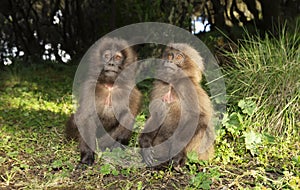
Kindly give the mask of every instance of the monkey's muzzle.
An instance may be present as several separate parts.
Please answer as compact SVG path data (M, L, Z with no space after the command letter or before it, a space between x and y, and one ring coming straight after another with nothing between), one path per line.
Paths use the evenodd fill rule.
M105 75L108 76L114 76L118 75L118 72L113 70L105 70Z
M106 66L104 69L104 74L107 76L114 76L118 75L119 71L118 67L114 66Z
M164 69L169 73L171 74L172 73L176 72L178 69L179 68L175 65L177 64L175 64L171 61L165 61L163 65Z

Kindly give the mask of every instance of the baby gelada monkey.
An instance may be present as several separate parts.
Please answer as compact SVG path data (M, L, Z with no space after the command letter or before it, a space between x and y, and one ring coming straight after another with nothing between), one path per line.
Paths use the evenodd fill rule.
M134 84L134 79L115 84L116 79L125 68L137 61L137 57L134 51L125 40L117 38L110 38L106 37L101 39L94 44L86 58L88 62L87 76L81 86L79 101L79 107L74 115L73 113L66 124L66 137L69 139L75 139L79 140L79 146L81 155L80 164L92 165L95 159L96 137L98 141L98 146L102 150L110 148L122 147L128 143L131 137L132 133L133 124L132 120L124 118L131 114L134 118L138 114L141 106L141 100L142 96L136 87L129 89L127 84ZM129 112L125 109L112 106L114 105L126 105L129 101ZM124 95L130 90L129 100ZM118 121L123 120L123 125ZM112 98L114 93L116 98Z
M172 43L167 46L163 54L162 59L163 68L161 73L161 77L167 80L156 80L152 91L150 95L150 115L139 138L139 142L143 159L146 164L151 167L155 167L164 166L172 163L177 166L181 166L185 164L187 153L192 151L196 152L200 160L206 160L212 158L214 151L214 128L211 122L213 113L212 105L208 95L201 87L200 84L204 67L202 58L198 52L188 44Z

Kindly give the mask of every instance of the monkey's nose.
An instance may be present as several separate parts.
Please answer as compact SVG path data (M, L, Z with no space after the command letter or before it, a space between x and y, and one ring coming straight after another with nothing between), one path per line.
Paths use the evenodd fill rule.
M107 63L109 64L107 65L111 66L115 66L115 63L112 61L111 61Z
M167 67L172 65L174 63L171 61L167 60L163 63L165 64L163 65Z

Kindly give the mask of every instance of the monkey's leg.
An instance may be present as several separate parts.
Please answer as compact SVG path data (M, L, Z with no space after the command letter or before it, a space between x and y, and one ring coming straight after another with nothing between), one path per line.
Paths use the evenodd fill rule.
M116 147L124 148L123 144L124 145L127 145L132 135L132 131L120 125L118 125L113 131L102 136L99 141L99 146L102 151L103 151L107 148L118 148Z
M183 149L182 151L180 151L177 155L170 159L170 164L172 164L176 167L177 166L183 166L185 163L185 153Z
M191 111L189 117L183 117L181 122L171 139L171 143L169 155L171 159L169 160L172 161L174 166L182 166L185 164L186 156L186 148L195 137L196 135L199 131L199 124L197 124L197 117L195 117ZM197 140L201 140L201 138Z
M130 130L126 128L121 125L119 125L115 131L112 131L114 132L110 135L115 139L116 139L117 142L123 144L127 145L132 135L132 130Z

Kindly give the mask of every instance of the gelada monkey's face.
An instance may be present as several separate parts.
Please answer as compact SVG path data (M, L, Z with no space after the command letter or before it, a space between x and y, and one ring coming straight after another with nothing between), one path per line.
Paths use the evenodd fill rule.
M185 60L185 56L181 51L171 48L167 48L164 52L162 58L164 61L164 66L168 68L168 70L172 71L176 71L177 70L183 66Z
M105 77L113 79L115 79L123 69L123 62L125 58L122 52L114 48L110 49L108 49L102 52L101 58L104 65L102 73Z

